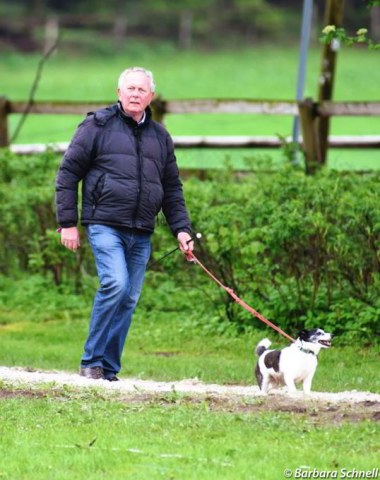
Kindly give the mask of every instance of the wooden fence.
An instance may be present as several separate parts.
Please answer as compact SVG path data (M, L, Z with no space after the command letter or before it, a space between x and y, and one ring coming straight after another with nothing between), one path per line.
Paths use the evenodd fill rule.
M162 123L166 114L234 114L299 116L302 133L302 147L304 151L306 162L312 170L313 165L324 164L326 160L326 151L320 146L327 141L330 147L339 148L380 148L380 136L353 136L321 138L319 124L323 119L335 116L380 116L380 102L339 102L325 101L318 103L309 98L300 102L279 100L227 99L164 100L158 97L152 104L153 118ZM12 101L0 96L0 146L9 146L8 123L8 116L12 114L70 114L84 115L89 112L103 107L113 102L58 102L43 101L28 103L29 102ZM221 137L195 136L191 137L174 137L176 147L183 148L270 148L282 146L281 139L274 137L241 136L235 137Z

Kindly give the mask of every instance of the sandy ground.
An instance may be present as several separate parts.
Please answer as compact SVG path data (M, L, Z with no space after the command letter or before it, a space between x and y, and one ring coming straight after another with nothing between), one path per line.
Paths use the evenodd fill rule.
M309 397L300 392L290 395L284 390L278 390L266 396L262 395L257 386L249 386L206 384L195 378L169 382L161 382L131 378L121 378L119 382L110 382L103 380L90 380L73 373L54 371L42 371L19 368L0 367L0 400L21 396L29 398L54 397L66 396L70 390L69 398L76 395L80 398L82 392L86 392L90 389L104 401L116 401L128 403L143 403L147 405L158 404L164 408L186 403L193 405L206 404L209 411L220 411L242 415L266 412L282 412L304 418L307 422L317 425L338 425L349 422L354 423L362 421L380 422L380 394L358 391L348 391L336 393L326 392L312 392Z
M219 385L215 384L206 384L196 379L185 379L180 381L162 382L132 378L121 378L119 382L109 382L102 380L92 380L81 377L77 374L57 371L46 371L30 370L14 367L0 367L0 380L9 385L38 388L46 385L79 387L92 387L107 391L128 394L144 393L149 394L163 394L174 392L191 396L202 395L217 395L232 398L264 398L257 386ZM354 403L369 402L380 403L380 394L355 390L336 393L322 392L312 392L310 396L305 397L302 392L289 396L284 390L270 393L269 397L277 396L307 399L332 403Z

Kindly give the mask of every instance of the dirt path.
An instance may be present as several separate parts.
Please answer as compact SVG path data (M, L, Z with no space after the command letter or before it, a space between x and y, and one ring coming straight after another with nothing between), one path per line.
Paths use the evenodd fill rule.
M46 384L66 385L74 387L94 387L110 391L117 391L123 393L134 393L138 392L151 393L168 393L173 391L183 394L203 395L216 394L234 397L263 397L257 386L220 385L216 384L206 384L196 379L188 379L170 382L163 382L130 378L123 378L118 382L108 382L101 380L90 380L73 373L57 371L44 371L25 369L14 367L0 367L0 379L4 382L14 385L21 385L36 386ZM346 402L354 403L367 401L374 402L380 402L380 394L353 390L338 393L320 392L312 392L309 398L315 400L320 400L333 403ZM301 392L295 397L303 397Z
M89 387L122 394L133 394L160 395L174 392L190 396L217 396L232 399L251 399L258 398L263 400L267 398L281 397L291 402L300 399L304 401L316 401L327 402L331 404L347 403L352 404L366 402L380 404L380 394L355 390L336 393L322 392L313 392L310 396L306 397L300 392L296 395L291 396L282 391L277 392L266 397L261 395L257 386L222 385L212 384L206 384L196 379L188 379L170 382L162 382L129 378L123 378L118 382L108 382L101 380L90 380L73 373L54 371L45 371L31 370L14 367L0 367L0 379L6 385L17 387L26 387L36 389L48 385L53 385L57 387L66 385L74 388Z
M90 389L101 393L101 398L129 403L158 404L164 408L180 403L193 404L207 404L209 410L241 414L256 414L262 412L284 412L304 418L307 422L317 425L338 425L344 422L354 423L364 420L380 422L380 394L358 391L348 391L336 393L322 392L314 392L308 397L299 392L295 395L290 395L283 391L278 391L266 396L261 395L257 386L247 386L206 384L196 379L186 379L181 381L161 382L131 378L123 378L118 382L109 382L102 380L89 380L76 374L64 372L28 370L20 368L0 367L0 400L21 396L30 398L57 397L67 394L67 388L70 387L70 398Z

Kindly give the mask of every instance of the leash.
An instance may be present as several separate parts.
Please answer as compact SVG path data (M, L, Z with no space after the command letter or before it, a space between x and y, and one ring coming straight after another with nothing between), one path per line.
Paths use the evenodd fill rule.
M178 246L173 249L169 251L162 256L158 259L150 263L150 267L151 267L159 263L167 257L171 255L175 252L181 248ZM188 244L193 241L198 240L203 237L201 233L197 233L191 237L186 243Z
M230 288L226 286L211 273L200 261L194 254L193 252L187 252L186 255L187 259L199 265L210 278L215 282L224 290L240 305L253 315L276 331L292 342L296 342L293 338L263 316L251 307L249 305L236 295L234 291Z

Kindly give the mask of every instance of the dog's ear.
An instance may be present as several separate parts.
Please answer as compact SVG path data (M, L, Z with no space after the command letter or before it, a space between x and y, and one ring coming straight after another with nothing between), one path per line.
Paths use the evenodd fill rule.
M307 341L308 337L309 337L308 332L306 329L302 329L298 334L298 338L303 341Z

